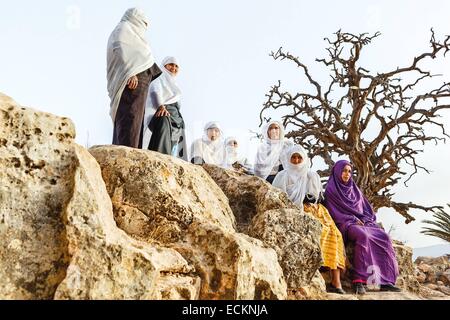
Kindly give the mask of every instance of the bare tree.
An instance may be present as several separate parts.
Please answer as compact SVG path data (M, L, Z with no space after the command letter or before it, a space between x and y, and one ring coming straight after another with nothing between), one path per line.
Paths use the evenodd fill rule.
M357 173L356 181L376 210L382 207L391 207L406 218L406 223L416 220L408 213L413 208L432 212L441 206L421 206L412 202L402 203L393 201L392 187L403 179L405 184L420 170L429 171L426 167L417 163L417 155L422 152L421 147L430 142L444 142L448 135L443 124L439 119L442 110L450 108L450 83L444 83L435 89L418 94L416 86L426 80L436 76L422 66L426 60L435 58L450 51L450 36L446 36L443 42L436 41L434 30L431 29L430 50L415 57L410 65L387 72L375 73L359 65L361 54L364 48L380 35L379 31L373 35L364 34L356 35L339 31L335 33L335 39L325 38L329 45L327 49L328 55L327 59L315 59L330 70L331 77L330 82L323 86L316 81L306 65L298 58L280 48L277 52L272 52L271 56L276 60L288 60L298 67L305 78L312 86L312 91L293 93L283 91L280 80L266 95L267 99L260 114L261 123L268 118L263 116L270 109L286 108L283 118L284 125L294 129L286 135L307 150L312 158L320 156L328 166L327 170L319 172L322 177L329 175L334 162L332 156L348 155ZM435 128L439 128L438 133L433 133ZM405 172L406 167L410 168L409 172Z

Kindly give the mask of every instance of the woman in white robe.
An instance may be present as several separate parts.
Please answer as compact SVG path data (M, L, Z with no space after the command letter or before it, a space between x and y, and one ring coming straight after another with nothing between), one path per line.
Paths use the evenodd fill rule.
M217 122L210 122L205 125L204 129L204 133L203 137L194 141L191 147L191 162L195 164L211 164L219 166L223 164L225 157L225 150L223 138L223 133L220 126Z
M144 115L145 104L147 97L149 84L161 74L161 70L155 63L150 47L144 36L150 21L140 9L133 8L127 10L109 38L107 49L107 71L108 93L111 100L110 111L114 126L113 139L113 144L139 148L142 144L142 127Z
M323 269L329 270L331 275L331 282L327 287L328 292L340 294L345 294L340 281L341 274L345 269L345 250L342 235L336 226L330 214L326 208L321 202L323 201L323 188L319 176L316 172L311 170L311 162L305 150L300 145L293 145L282 153L281 159L284 170L278 173L273 182L273 186L283 190L294 203L298 206L301 211L311 215L320 221L322 225L320 244L323 264L322 265Z
M144 120L144 129L143 148L151 150L181 158L187 161L187 154L185 128L185 124L182 116L180 112L180 107L181 91L176 82L176 77L179 71L179 63L175 57L167 57L161 62L162 75L150 85Z
M225 160L222 166L227 169L231 169L240 172L248 174L252 174L252 168L250 164L246 158L239 155L239 145L238 140L234 137L228 137L225 141L224 146L225 144Z
M271 121L263 126L262 133L263 139L262 143L258 148L254 168L255 174L271 183L279 171L283 170L283 168L280 159L281 153L294 144L284 137L284 129L280 121Z

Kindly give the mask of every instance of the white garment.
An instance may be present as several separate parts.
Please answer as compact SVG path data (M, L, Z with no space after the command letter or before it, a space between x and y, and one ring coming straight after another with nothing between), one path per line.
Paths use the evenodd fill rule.
M191 147L191 159L197 158L201 158L207 164L211 164L219 166L223 164L225 157L225 151L223 139L223 133L218 123L216 122L210 122L205 125L204 130L204 134L203 138L195 140ZM220 137L212 142L208 136L208 130L213 128L217 128L220 132Z
M169 105L180 101L181 97L181 91L176 82L176 76L175 76L165 68L165 65L173 63L179 66L178 61L173 57L166 57L161 64L162 73L156 80L152 81L149 87L149 91L145 109L144 120L144 127L142 148L147 150L151 139L152 132L148 126L157 110L162 105Z
M264 179L266 179L271 173L274 167L280 165L280 157L282 152L294 144L284 137L284 129L280 121L271 121L264 126L262 132L263 138L263 142L258 148L254 166L255 174L256 175ZM273 124L277 124L280 129L280 140L273 140L269 138L268 131L269 127Z
M145 33L150 22L141 9L133 8L127 10L119 23L113 31L108 40L107 53L107 71L108 93L111 100L110 107L110 114L114 123L121 96L130 78L150 68L154 63L154 59L149 45L145 38Z
M316 172L310 170L311 168L311 162L305 150L300 145L293 145L283 153L281 160L284 168L285 169L278 173L273 182L273 186L285 191L290 199L301 208L303 208L303 202L306 195L308 194L313 195L317 202L323 192L323 188L319 176ZM290 160L293 154L298 153L303 159L301 164L292 164Z
M238 148L239 147L227 145L232 141L239 141L234 137L229 137L224 141L225 152L224 163L223 161L222 167L226 168L227 169L233 169L233 164L237 162L238 163L244 167L247 171L251 171L250 165L245 157L241 157L238 152Z

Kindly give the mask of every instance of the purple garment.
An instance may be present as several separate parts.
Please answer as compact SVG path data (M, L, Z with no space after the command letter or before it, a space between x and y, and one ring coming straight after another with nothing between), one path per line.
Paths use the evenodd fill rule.
M325 205L343 236L346 243L350 242L354 242L354 255L352 264L353 279L364 282L368 281L374 284L395 284L398 273L398 266L391 240L388 234L376 224L376 217L372 207L352 178L346 183L343 182L341 176L346 165L352 166L349 161L342 160L337 162L334 166L325 191ZM358 220L364 223L364 226L358 224Z

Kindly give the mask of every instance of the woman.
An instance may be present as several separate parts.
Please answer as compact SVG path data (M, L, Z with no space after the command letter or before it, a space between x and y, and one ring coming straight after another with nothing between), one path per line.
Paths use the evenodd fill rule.
M341 294L345 294L340 281L341 272L345 270L345 253L342 235L334 223L332 218L325 207L320 202L322 199L323 190L319 175L315 172L311 170L311 163L305 150L300 145L294 145L284 152L281 159L284 170L278 173L273 182L274 186L286 192L290 199L304 211L316 217L322 223L322 230L320 242L323 262L323 267L331 271L331 284L327 287L328 292Z
M224 144L222 136L223 136L220 126L217 122L210 122L205 125L204 130L204 134L203 138L194 141L191 147L191 162L194 164L211 164L219 166L223 164L225 157L225 151Z
M398 267L390 236L376 224L376 218L373 209L352 178L352 166L349 161L341 160L336 163L332 169L332 173L328 181L325 193L325 204L344 238L345 243L354 242L354 255L352 265L353 286L357 294L365 294L364 284L368 282L379 284L381 291L401 291L395 285L398 274Z
M149 84L161 75L161 71L155 63L150 47L145 38L145 33L149 24L149 20L142 11L136 8L127 10L119 23L109 37L107 52L107 69L108 91L111 102L110 114L114 123L113 144L137 148L142 146L143 122L145 105L147 97Z
M249 174L253 173L250 165L248 162L247 158L239 156L238 150L239 146L238 141L235 137L228 137L225 141L225 157L224 162L222 166L227 169L233 169L239 172Z
M149 86L149 97L147 100L147 105L144 120L145 129L144 133L143 144L144 148L165 154L175 156L187 160L185 132L185 126L183 118L180 112L180 106L181 92L175 80L179 70L179 62L173 57L166 57L162 62L162 75Z
M284 130L281 123L278 121L271 121L263 127L262 133L263 139L262 143L258 148L255 163L255 174L271 183L279 171L283 170L280 159L281 153L294 144L292 142L284 138Z

